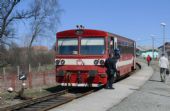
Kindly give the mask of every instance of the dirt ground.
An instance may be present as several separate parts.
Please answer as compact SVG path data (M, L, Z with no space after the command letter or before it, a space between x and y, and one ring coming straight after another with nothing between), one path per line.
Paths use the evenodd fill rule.
M40 97L53 93L52 90L56 90L55 89L56 86L43 86L45 87L41 87L32 89L25 89L24 91L24 95L29 98L36 98ZM10 93L7 91L2 91L4 92L0 92L0 108L16 104L20 103L24 101L26 100L22 100L18 98L16 98L18 94L14 92Z

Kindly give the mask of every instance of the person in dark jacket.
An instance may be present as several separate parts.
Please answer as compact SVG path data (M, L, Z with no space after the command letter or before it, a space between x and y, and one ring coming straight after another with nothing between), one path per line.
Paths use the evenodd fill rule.
M120 57L120 51L117 47L114 51L114 58L116 58L118 60Z
M106 88L114 89L112 86L114 78L114 76L116 73L117 72L116 65L117 60L114 54L115 53L111 53L109 54L109 58L107 58L105 62L105 67L107 68L106 72L107 74L107 81Z

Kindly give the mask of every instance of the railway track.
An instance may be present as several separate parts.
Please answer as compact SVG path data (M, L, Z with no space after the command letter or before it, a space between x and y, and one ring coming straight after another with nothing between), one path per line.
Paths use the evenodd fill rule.
M22 103L17 104L12 106L9 106L4 108L0 108L0 111L46 111L53 108L69 102L73 100L89 94L98 90L102 88L103 87L95 88L91 88L85 87L87 88L82 87L84 88L67 88L57 92L50 95L49 95L42 97L34 99L28 100ZM141 69L141 65L138 63L136 64L138 68L134 71L129 74L130 75L134 73L140 69ZM121 80L124 78L120 79Z
M39 98L28 100L22 103L7 107L3 108L0 108L0 111L46 111L53 108L69 102L73 100L89 94L100 89L100 88L70 88L71 89L66 89L53 94L49 95Z

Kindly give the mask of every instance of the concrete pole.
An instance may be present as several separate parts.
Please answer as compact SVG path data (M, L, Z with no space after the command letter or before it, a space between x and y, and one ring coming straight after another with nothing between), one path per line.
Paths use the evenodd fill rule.
M152 58L154 58L154 40L152 36Z
M154 56L155 49L154 48L154 43L155 39L153 37L153 56ZM153 58L154 58L155 57L153 57Z
M165 26L163 24L163 46L164 44L163 48L163 52L165 55Z
M154 60L154 35L151 35L152 41L152 57Z
M163 52L165 55L165 28L166 24L165 23L161 23L161 25L163 28Z

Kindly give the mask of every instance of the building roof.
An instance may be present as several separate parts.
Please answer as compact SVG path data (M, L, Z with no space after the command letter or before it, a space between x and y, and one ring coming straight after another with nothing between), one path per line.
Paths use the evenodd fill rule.
M136 46L136 50L137 49L141 51L145 51L146 49L141 46Z
M170 42L165 42L165 47L170 48ZM164 46L162 45L157 48L159 49L163 47Z

